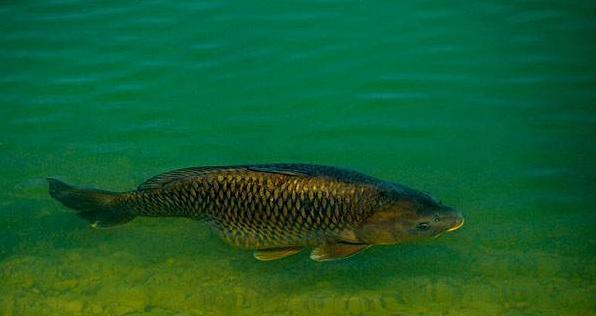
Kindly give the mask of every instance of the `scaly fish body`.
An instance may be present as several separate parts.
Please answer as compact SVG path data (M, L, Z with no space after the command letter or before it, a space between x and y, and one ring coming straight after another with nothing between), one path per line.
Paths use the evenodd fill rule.
M122 203L136 214L148 216L179 216L195 218L204 218L212 224L225 240L236 246L257 249L301 245L311 245L332 238L343 230L352 228L372 214L384 201L380 188L372 184L344 181L335 178L273 173L252 170L244 168L232 168L212 171L204 174L193 174L180 181L154 188L148 188L120 196Z
M298 252L305 246L316 247L311 257L316 260L330 260L349 256L371 245L403 242L413 239L405 224L423 217L438 216L436 212L448 213L453 218L445 227L438 227L437 234L463 223L463 218L435 201L428 195L397 184L380 180L352 171L326 166L296 164L270 164L223 167L205 167L181 169L159 175L145 182L135 191L117 194L104 191L63 188L51 180L50 194L67 206L80 210L80 215L94 222L95 226L110 226L126 222L137 216L175 216L207 220L225 241L237 247L262 251L254 255L263 260L275 259ZM88 200L101 202L101 210L90 206ZM87 200L80 202L80 196L88 196Z

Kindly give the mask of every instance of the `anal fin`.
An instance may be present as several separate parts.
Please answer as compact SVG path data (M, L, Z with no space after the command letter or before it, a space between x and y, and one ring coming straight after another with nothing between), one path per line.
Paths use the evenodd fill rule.
M285 247L283 248L276 248L256 250L253 254L256 259L263 261L268 261L280 259L298 253L304 249L303 247Z
M344 259L352 256L370 247L370 245L366 244L358 244L336 243L328 243L317 246L311 253L310 258L315 261L328 261Z

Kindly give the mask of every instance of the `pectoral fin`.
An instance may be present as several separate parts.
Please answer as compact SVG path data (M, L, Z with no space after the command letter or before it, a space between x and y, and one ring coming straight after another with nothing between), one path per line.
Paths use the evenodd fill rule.
M280 259L298 253L304 249L303 247L288 247L284 248L277 248L257 250L253 253L254 257L259 260L264 261L268 261Z
M328 243L330 244L323 244L315 248L311 253L310 258L315 261L327 261L344 259L352 256L364 250L371 245L365 244Z

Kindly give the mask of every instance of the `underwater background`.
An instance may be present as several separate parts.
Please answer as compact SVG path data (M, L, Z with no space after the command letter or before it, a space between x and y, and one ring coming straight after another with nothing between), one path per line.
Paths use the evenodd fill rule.
M213 1L9 1L0 1L0 315L596 315L596 107L596 4L592 1ZM179 167L298 161L353 169L429 192L465 214L466 226L429 242L372 248L345 261L320 263L309 260L307 252L275 262L256 262L250 252L228 247L202 222L184 219L139 218L129 224L105 230L96 230L48 196L46 177L56 177L74 184L120 191L130 190L150 176Z

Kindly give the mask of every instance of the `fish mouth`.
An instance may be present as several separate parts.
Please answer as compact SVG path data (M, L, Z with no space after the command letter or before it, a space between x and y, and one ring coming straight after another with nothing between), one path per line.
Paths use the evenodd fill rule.
M457 230L463 226L464 224L464 218L462 217L460 218L459 219L459 223L454 226L454 227L448 229L447 232L451 232Z

